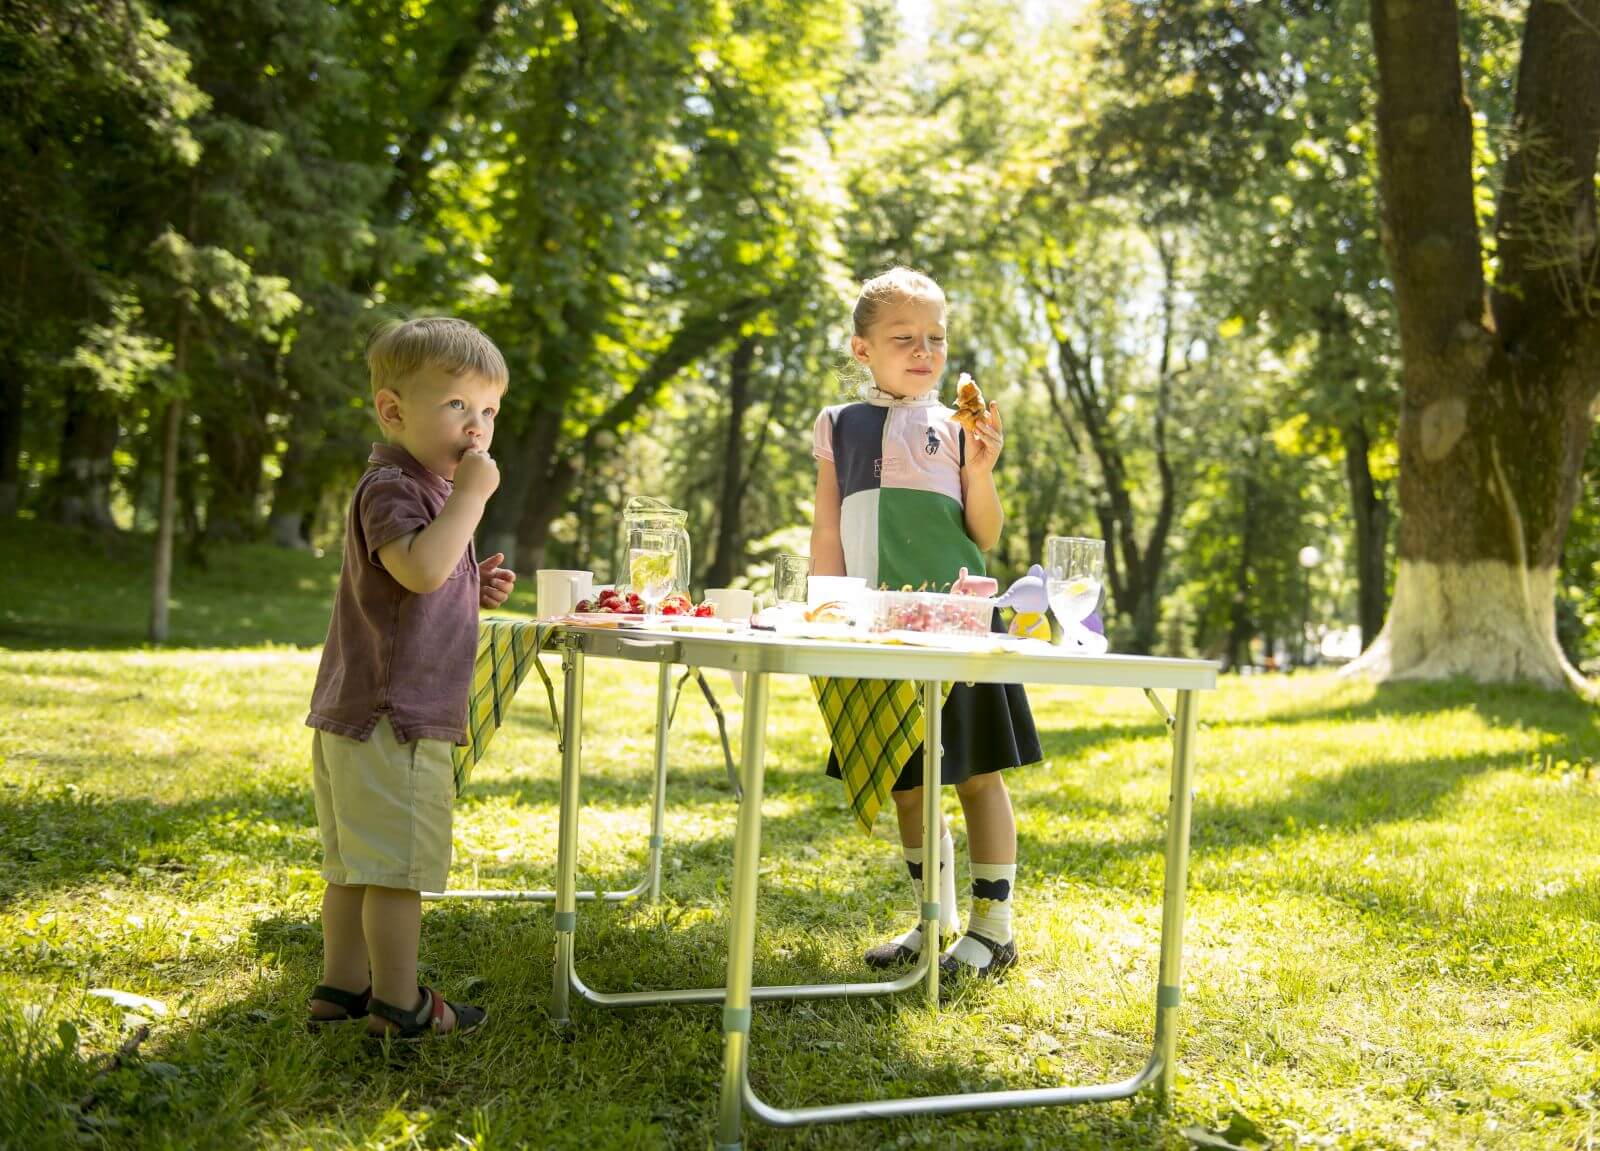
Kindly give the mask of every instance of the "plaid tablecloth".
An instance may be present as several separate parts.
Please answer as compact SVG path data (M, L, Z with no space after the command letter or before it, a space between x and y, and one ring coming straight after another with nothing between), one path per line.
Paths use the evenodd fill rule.
M888 797L902 765L923 745L923 720L919 685L913 682L814 676L810 682L841 766L841 774L856 820L868 833ZM537 657L555 633L556 625L538 621L491 618L480 621L479 639L470 696L467 742L453 749L456 795L462 794L477 763L481 760L529 671L536 670L544 683L559 745L561 729L553 684ZM721 713L702 678L701 686L722 724ZM737 778L730 761L730 779ZM729 754L724 733L724 755Z
M903 764L923 745L923 717L920 685L913 682L814 676L810 682L832 742L853 813L864 831L870 833L878 811L885 805ZM951 684L943 685L946 698Z
M513 700L529 670L536 670L543 683L559 752L563 749L563 730L553 682L537 655L548 647L558 628L555 623L520 619L488 618L480 621L479 639L470 693L467 742L453 749L455 789L458 796L463 792L477 763L482 759L493 736L501 726ZM730 744L724 713L701 671L690 667L678 683L669 714L669 725L688 678L694 678L716 719L729 783L736 795L741 790Z
M549 694L552 717L556 715L554 688L536 657L554 631L553 625L533 621L491 618L480 621L479 638L469 703L467 743L454 748L455 788L458 796L464 791L472 770L483 757L492 738L501 725L513 699L530 669L537 668ZM557 739L561 738L560 725L556 723Z

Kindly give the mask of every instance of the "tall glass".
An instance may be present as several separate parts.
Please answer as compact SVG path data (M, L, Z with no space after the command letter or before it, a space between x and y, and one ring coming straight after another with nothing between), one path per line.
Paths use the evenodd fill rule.
M779 554L774 565L774 593L777 603L796 603L805 604L807 600L807 583L810 571L810 558L803 555Z
M1104 574L1105 546L1104 540L1078 537L1049 537L1047 541L1047 593L1052 610L1064 628L1079 624L1096 610L1101 597Z

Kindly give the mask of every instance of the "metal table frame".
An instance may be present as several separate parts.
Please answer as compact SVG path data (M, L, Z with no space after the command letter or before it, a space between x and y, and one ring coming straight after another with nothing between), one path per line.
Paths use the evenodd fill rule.
M559 1027L571 1024L571 994L603 1007L721 1002L724 1056L715 1146L721 1151L740 1149L744 1111L768 1124L784 1128L863 1119L945 1114L1118 1100L1154 1084L1161 1103L1169 1098L1175 1075L1197 691L1215 688L1217 666L1204 661L1046 653L968 653L929 648L824 643L755 633L736 635L662 633L570 626L556 638L563 669L562 752L555 915L555 951L550 1016ZM1034 683L1141 688L1165 718L1173 744L1154 1039L1150 1058L1134 1076L1112 1083L880 1100L787 1109L771 1106L754 1093L747 1075L752 1002L761 1000L847 998L892 994L922 985L929 1008L938 1010L938 902L922 903L923 955L911 972L888 982L752 987L769 675L837 675L845 668L852 677L914 680L922 685L926 781L937 780L944 682ZM658 891L671 665L744 671L747 676L740 768L743 788L735 835L727 975L725 987L618 993L595 991L583 983L575 970L576 903L581 899L619 900ZM585 658L590 656L660 664L650 865L645 879L628 892L578 892L576 882ZM924 843L938 840L940 787L924 786ZM1154 692L1174 689L1177 707L1170 712ZM497 898L546 898L549 892L495 894Z

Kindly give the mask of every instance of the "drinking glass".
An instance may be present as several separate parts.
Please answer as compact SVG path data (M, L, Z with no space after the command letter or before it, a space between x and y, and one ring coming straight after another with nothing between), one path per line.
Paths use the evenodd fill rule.
M807 600L807 585L810 569L809 556L780 553L774 564L774 592L777 602L806 604Z
M1064 627L1080 623L1095 611L1100 601L1104 574L1105 542L1099 539L1076 537L1049 537L1047 541L1047 593L1051 608Z

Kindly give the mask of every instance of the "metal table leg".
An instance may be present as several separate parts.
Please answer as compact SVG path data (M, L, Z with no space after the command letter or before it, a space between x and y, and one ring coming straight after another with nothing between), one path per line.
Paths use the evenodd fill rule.
M942 701L941 683L929 680L922 685L922 704L924 715L924 773L922 918L923 954L926 964L926 1000L930 1009L937 1011L939 999L940 892L941 888L940 817L942 740Z
M654 762L654 783L648 869L645 882L648 887L648 901L652 904L659 902L661 881L666 774L670 721L671 693L671 664L663 662L659 667Z
M1196 699L1194 691L1178 692L1173 738L1174 753L1169 803L1156 1023L1155 1058L1161 1062L1157 1088L1158 1101L1164 1106L1170 1099L1176 1076L1176 1045L1182 978L1182 947L1192 801L1192 778Z
M569 993L576 919L576 863L581 755L584 655L574 646L569 646L563 653L564 692L563 745L560 790L556 892L554 924L556 942L550 1014L552 1020L559 1028L570 1024Z
M844 999L893 995L915 987L924 978L927 963L937 961L936 951L896 979L887 981L752 986L751 999L758 1001ZM612 1008L721 1003L726 997L726 986L622 992L609 992L588 987L576 968L574 933L574 956L566 965L568 989L582 1000L600 1007ZM660 844L664 815L665 776L668 724L662 722L672 708L671 664L662 663L659 681L655 800L653 810L651 876L655 876L659 891ZM644 890L645 880L640 885L626 895L639 894ZM587 893L579 891L574 896L581 901Z
M658 683L657 719L652 800L652 825L645 873L633 886L625 890L580 890L573 892L576 902L620 903L645 895L652 904L659 901L669 734L669 724L666 717L670 707L670 665L662 664ZM490 901L555 903L558 892L548 889L448 889L442 892L421 894L424 900L460 899Z
M723 1074L715 1145L719 1151L738 1151L741 1145L742 1093L746 1078L751 1009L751 992L761 829L761 807L764 779L764 748L769 686L767 673L751 673L747 685L742 740L743 796L738 813L731 895L726 993L723 1010L724 1051Z
M1161 1102L1168 1100L1176 1072L1176 1033L1181 973L1182 933L1190 822L1196 692L1180 690L1173 727L1172 791L1169 803L1164 896L1155 1031L1151 1054L1142 1068L1132 1077L1112 1083L996 1091L846 1103L790 1109L772 1106L757 1096L748 1081L748 1050L742 1042L739 1049L739 1092L751 1116L769 1125L786 1128L869 1119L925 1116L1121 1100L1155 1083ZM724 1131L738 1135L738 1113L728 1105L728 1077L736 1067L725 1061L719 1139ZM931 804L923 815L937 815Z

